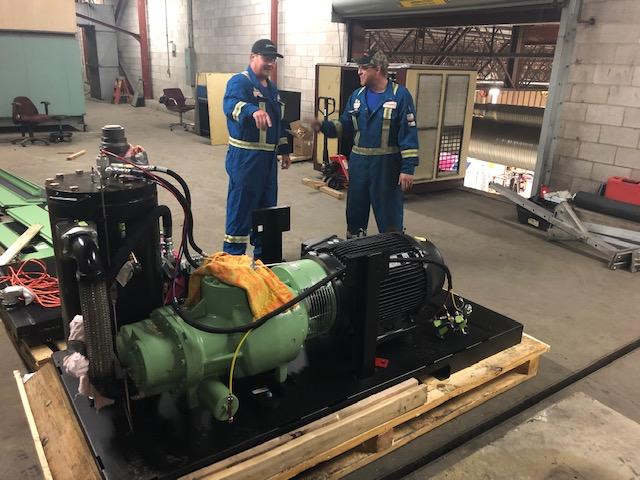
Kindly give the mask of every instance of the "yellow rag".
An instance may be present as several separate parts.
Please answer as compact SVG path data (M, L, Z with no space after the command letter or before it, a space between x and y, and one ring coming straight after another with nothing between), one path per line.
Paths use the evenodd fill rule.
M256 319L261 317L291 300L293 295L283 282L267 267L259 260L255 260L255 270L252 266L252 259L246 255L232 255L222 252L218 252L207 258L204 264L197 269L190 277L188 298L186 304L190 307L199 301L202 277L210 275L227 284L240 287L246 291L251 311Z

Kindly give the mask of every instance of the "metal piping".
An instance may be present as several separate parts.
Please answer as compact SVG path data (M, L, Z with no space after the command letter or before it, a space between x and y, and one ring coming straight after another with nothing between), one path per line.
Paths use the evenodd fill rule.
M76 17L86 20L91 22L114 30L131 36L140 42L140 35L136 33L108 23L102 21L80 13L76 12ZM79 27L83 25L78 22Z
M472 128L468 156L488 162L534 171L536 166L540 128L496 122L481 118L474 118Z
M544 108L511 105L495 104L475 104L474 109L474 117L482 118L486 120L490 120L495 122L541 128L544 114Z

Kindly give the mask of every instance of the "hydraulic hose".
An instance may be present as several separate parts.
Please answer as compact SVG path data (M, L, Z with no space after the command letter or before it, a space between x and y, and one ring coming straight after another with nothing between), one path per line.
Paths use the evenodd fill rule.
M195 242L193 238L193 218L190 205L185 196L173 185L167 181L158 182L158 177L150 180L169 190L179 203L185 214L186 238L183 243L188 243L200 255L205 256L204 252ZM112 172L133 175L145 178L148 178L147 171L154 171L162 173L167 173L167 169L163 167L151 166L141 169L135 169L127 165L112 165L110 168ZM199 266L190 255L188 249L185 244L184 249L184 253L187 260L194 268L198 268ZM189 195L190 202L190 193L185 182L181 179L184 184L183 188L186 187L185 194Z
M258 328L263 325L272 318L284 312L297 304L345 272L346 268L342 267L314 284L303 292L281 306L275 309L251 323L235 327L223 328L205 324L191 317L188 312L181 308L176 298L173 299L172 306L177 315L190 326L208 333L223 334L243 333Z
M170 169L163 170L156 170L162 173L165 173L175 179L180 185L183 189L186 201L189 206L191 206L191 197L190 190L187 184L181 176L176 172Z
M193 232L193 218L191 208L191 195L187 184L182 177L172 170L161 167L155 167L155 171L166 174L177 180L183 189L185 195L183 195L172 185L168 183L167 186L171 188L172 193L177 196L180 195L182 199L184 199L186 207L185 210L187 212L188 220L188 241L192 248L200 255L204 256L204 252L195 242Z

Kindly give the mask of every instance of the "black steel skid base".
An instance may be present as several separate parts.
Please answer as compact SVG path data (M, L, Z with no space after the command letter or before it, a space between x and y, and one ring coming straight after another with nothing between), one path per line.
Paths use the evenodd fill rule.
M336 358L326 358L326 364L304 351L289 366L289 376L285 384L278 385L266 374L258 383L264 387L257 389L255 377L250 387L239 380L233 389L240 399L240 407L233 423L216 422L205 410L187 408L182 397L166 395L130 402L134 431L130 431L122 408L114 405L96 412L87 398L77 395L77 380L61 373L64 386L104 477L110 479L155 479L176 478L299 427L418 374L430 373L438 377L444 377L521 342L522 324L469 301L473 306L467 334L455 333L443 339L436 338L431 327L417 327L405 335L378 346L375 356L388 361L386 368L377 368L373 377L359 379L335 368ZM64 352L59 352L53 356L59 372Z

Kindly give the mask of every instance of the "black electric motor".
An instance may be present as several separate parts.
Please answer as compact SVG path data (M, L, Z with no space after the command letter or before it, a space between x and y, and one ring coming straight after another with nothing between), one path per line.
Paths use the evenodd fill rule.
M421 240L401 233L388 233L347 240L342 240L335 236L314 243L308 242L302 245L303 256L321 262L329 273L344 266L348 266L356 259L365 257L372 254L381 254L388 262L388 268L381 276L377 293L377 341L382 342L413 328L417 322L429 320L435 315L442 304L442 288L444 284L446 267L439 251L431 242ZM348 277L343 281L334 281L334 290L336 294L338 317L337 329L344 331L355 323L355 317L363 313L351 309L355 299L362 294L361 290L366 287L353 281L348 281ZM354 270L348 267L347 272Z

